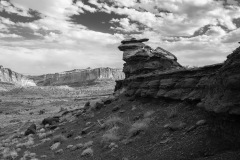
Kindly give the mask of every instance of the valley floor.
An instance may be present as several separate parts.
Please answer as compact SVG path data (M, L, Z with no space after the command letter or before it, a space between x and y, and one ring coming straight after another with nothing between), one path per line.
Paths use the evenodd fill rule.
M238 139L239 132L238 119L224 120L216 115L212 115L197 107L193 103L155 99L139 99L122 95L106 98L106 94L91 96L79 92L70 88L53 88L22 88L1 93L1 113L0 117L1 121L1 141L0 145L1 159L42 160L77 160L81 159L98 160L190 160L194 159L199 160L235 160L240 159L240 153ZM59 116L59 122L43 125L40 123L45 117ZM33 123L37 125L36 134L24 135L25 130ZM90 104L84 104L89 101Z

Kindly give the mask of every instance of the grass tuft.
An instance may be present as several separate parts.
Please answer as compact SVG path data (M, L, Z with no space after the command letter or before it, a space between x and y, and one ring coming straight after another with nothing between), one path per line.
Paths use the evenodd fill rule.
M110 116L104 123L105 126L111 128L118 125L123 123L123 120L119 117L115 115L114 116Z

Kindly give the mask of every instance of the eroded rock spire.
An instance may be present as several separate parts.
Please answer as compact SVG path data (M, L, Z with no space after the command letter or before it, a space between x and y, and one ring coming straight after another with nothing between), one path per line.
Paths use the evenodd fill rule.
M182 67L177 61L177 60L176 56L160 47L159 47L154 50L149 46L142 42L146 42L150 39L144 38L145 39L140 39L130 38L132 39L128 39L121 41L122 44L118 47L120 51L123 51L123 59L125 62L123 71L126 75L126 77L129 77L133 75L136 75L144 73L148 73L154 71L162 71L166 70L182 68Z

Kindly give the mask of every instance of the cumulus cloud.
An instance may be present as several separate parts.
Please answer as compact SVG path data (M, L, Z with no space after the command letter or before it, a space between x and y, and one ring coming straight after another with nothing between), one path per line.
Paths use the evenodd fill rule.
M226 35L226 31L219 26L210 26L210 28L206 33L206 35L216 37L220 37Z

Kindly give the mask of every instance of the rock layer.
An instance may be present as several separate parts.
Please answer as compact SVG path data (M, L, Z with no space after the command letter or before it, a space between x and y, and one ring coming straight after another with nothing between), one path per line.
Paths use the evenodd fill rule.
M31 76L31 80L32 78L36 83L37 85L44 86L63 85L76 86L80 86L86 84L94 84L96 81L101 80L110 80L112 81L124 79L124 74L121 69L104 68L88 69L81 69L63 72L61 73L49 74L38 76Z
M12 70L7 68L3 68L3 66L0 66L0 82L10 83L15 85L22 86L36 86L36 84L31 80L25 76L16 72L12 71Z
M186 69L182 67L176 62L177 58L167 52L162 53L156 60L160 67L150 69L143 67L141 72L129 72L128 66L134 67L133 61L140 63L144 66L151 62L152 55L150 53L146 57L145 50L138 51L139 47L131 50L133 56L125 60L126 62L124 72L128 75L125 80L117 81L115 89L116 91L121 89L125 90L125 95L128 96L142 97L161 98L174 100L195 102L197 106L202 107L209 111L212 111L216 113L240 114L240 46L232 54L228 56L226 61L221 64L212 65L193 69ZM145 55L145 59L139 59L139 55ZM120 50L126 51L121 46ZM170 63L163 63L168 62Z

